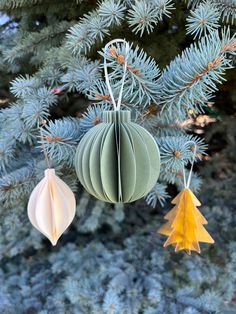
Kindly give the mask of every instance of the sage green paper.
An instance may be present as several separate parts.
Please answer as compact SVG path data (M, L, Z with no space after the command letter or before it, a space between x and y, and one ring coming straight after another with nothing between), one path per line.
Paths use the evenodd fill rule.
M146 195L154 186L158 178L160 170L160 156L159 149L154 139L150 133L142 127L131 121L131 111L118 111L105 111L103 114L104 121L87 132L82 139L77 148L75 159L75 166L78 177L81 183L88 192L97 198L105 202L118 203L118 202L127 203L132 202Z

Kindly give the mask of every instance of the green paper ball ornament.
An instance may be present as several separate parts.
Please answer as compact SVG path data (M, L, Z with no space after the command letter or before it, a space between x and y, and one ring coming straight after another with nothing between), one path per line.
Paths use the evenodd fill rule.
M103 114L103 122L89 130L83 137L78 146L75 158L75 166L78 177L84 188L91 194L100 200L112 203L119 203L117 202L127 203L132 202L145 196L154 186L158 178L160 170L160 156L159 149L155 140L149 132L139 125L131 121L131 111L105 111Z

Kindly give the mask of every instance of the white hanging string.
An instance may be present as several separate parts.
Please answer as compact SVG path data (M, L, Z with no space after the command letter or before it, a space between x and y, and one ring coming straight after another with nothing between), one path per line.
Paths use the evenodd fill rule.
M197 150L197 146L195 142L191 141L189 141L184 144L186 145L190 143L193 143L194 145L193 157L191 162L191 166L187 182L186 180L186 176L184 166L183 167L183 172L184 186L185 188L189 188L192 176L193 171L193 167L196 155Z
M185 170L183 165L183 177L184 183L184 187L187 188L186 179Z
M106 44L104 50L105 50L104 55L104 69L106 85L107 85L114 108L115 111L120 110L121 103L124 85L125 81L125 77L127 68L127 57L129 50L129 45L125 40L121 39L114 39ZM124 72L123 74L121 86L117 103L116 102L114 98L113 92L110 84L107 66L106 54L109 46L114 43L122 43L120 42L125 43L125 55Z
M46 121L42 119L41 124L40 126L39 124L40 133L41 145L42 149L45 159L47 166L50 170L51 166L46 150L45 145L43 141L44 141L43 133L42 129L43 127L46 123Z

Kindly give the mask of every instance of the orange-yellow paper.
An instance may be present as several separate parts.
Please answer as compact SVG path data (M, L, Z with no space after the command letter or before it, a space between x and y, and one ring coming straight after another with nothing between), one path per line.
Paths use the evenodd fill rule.
M37 229L42 233L51 241L52 245L56 245L59 238L71 223L75 215L76 207L76 203L74 195L70 188L56 175L54 169L46 169L44 178L42 179L34 189L30 197L28 205L28 216L33 226Z
M175 245L175 251L185 250L190 254L191 251L196 251L200 253L200 249L199 242L214 243L214 241L206 230L203 225L208 223L207 221L196 207L201 205L201 204L189 188L185 188L176 196L172 202L175 206L164 218L169 221L161 227L158 231L161 234L168 236L167 240L164 244L164 247L171 245Z

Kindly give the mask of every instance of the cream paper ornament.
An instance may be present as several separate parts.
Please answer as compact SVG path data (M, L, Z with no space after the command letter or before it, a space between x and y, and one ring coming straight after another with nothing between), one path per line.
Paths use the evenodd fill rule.
M68 227L71 223L75 215L76 207L76 203L74 195L70 188L55 174L55 170L50 168L45 170L45 174L44 178L40 181L31 194L28 204L28 215L29 219L33 226L37 229L49 239L54 246L56 245L58 240L62 234Z
M156 183L160 172L160 156L159 149L155 140L149 132L139 125L131 121L131 112L128 110L120 110L122 94L125 78L125 74L127 66L127 62L125 62L124 71L119 98L116 104L109 81L106 63L106 58L104 58L104 69L106 82L114 107L114 111L105 111L103 114L103 122L89 130L84 136L78 145L75 157L75 167L79 180L83 186L90 194L103 201L113 203L127 203L132 202L146 195L153 187ZM126 57L129 50L128 43L123 40L118 39L110 42L105 46L105 52L109 45L115 42L124 42L126 45Z

